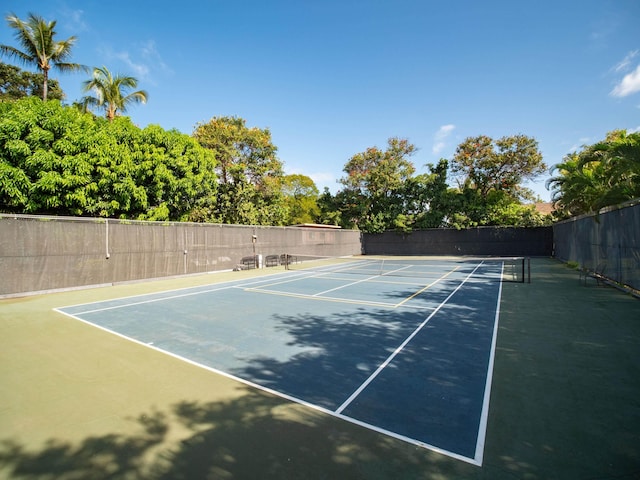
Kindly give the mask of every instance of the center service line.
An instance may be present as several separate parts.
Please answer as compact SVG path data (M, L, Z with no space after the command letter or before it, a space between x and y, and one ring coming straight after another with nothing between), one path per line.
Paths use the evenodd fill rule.
M406 298L394 306L399 307L411 300L436 284L460 268L458 265L454 269L448 272L428 285L424 287L410 296Z
M372 375L368 377L350 397L341 405L335 411L336 414L341 414L357 397L382 371L404 348L411 340L453 296L466 282L484 262L480 262L473 270L456 288L406 339L376 370Z

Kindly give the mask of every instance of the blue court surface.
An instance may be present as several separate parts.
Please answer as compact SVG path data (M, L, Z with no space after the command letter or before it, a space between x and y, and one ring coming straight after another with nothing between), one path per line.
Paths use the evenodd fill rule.
M343 265L307 271L288 271L244 280L55 309L60 312L126 338L378 432L478 465L482 464L501 291L502 262L461 260L406 267L405 276L376 273L354 275Z

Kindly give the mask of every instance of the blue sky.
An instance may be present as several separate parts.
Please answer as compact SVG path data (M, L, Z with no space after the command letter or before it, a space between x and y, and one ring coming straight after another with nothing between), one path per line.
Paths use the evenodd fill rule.
M30 11L57 22L58 39L78 36L72 60L90 66L105 66L112 72L135 76L149 95L149 103L132 107L127 113L139 127L153 124L191 134L196 124L223 115L243 117L251 127L269 128L286 172L309 175L319 187L337 191L343 167L350 157L372 146L384 148L389 137L407 138L420 150L411 158L420 173L426 171L425 164L452 157L457 145L469 136L486 135L496 138L520 133L536 138L549 167L561 161L566 153L603 139L613 129L639 130L640 124L640 2L636 0L441 1L417 0L218 1L138 1L10 0L2 3L3 17L12 12L24 19ZM80 98L85 74L54 74L71 102ZM0 43L17 46L5 21L0 28ZM550 199L542 178L530 187L545 200Z

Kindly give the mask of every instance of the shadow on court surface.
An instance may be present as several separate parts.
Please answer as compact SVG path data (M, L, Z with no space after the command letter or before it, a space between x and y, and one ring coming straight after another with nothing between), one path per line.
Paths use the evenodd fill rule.
M61 478L162 479L185 478L249 478L460 479L637 478L640 474L640 301L607 287L580 284L577 273L552 260L533 260L533 284L504 284L484 462L480 468L361 428L313 410L261 392L53 312L52 307L210 282L208 276L0 301L0 477L20 479Z
M153 479L300 478L395 478L397 471L414 472L415 478L419 478L420 464L424 461L425 453L405 450L398 458L399 446L385 437L363 438L373 436L346 425L341 425L335 420L284 406L282 401L254 391L233 401L204 403L184 401L172 406L168 411L153 410L130 420L132 430L127 434L109 434L88 437L77 443L51 439L42 449L30 450L18 442L8 440L3 443L0 455L0 462L11 478L117 478ZM167 446L167 437L171 429L180 428L185 432L184 439ZM434 465L439 463L438 455L432 454ZM456 465L450 465L452 473L459 471ZM460 464L462 471L470 469Z

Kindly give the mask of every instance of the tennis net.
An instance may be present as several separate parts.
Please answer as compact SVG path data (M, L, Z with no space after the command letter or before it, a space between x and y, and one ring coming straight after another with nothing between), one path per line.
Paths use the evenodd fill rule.
M437 278L450 271L471 272L479 265L491 265L496 266L493 270L500 274L486 275L486 279L506 282L531 283L530 259L526 257L466 257L462 258L446 257L432 257L428 258L412 257L383 257L355 256L333 257L293 254L284 254L280 256L287 270L303 271L321 274L350 274L374 276L391 276L421 278L419 279Z

